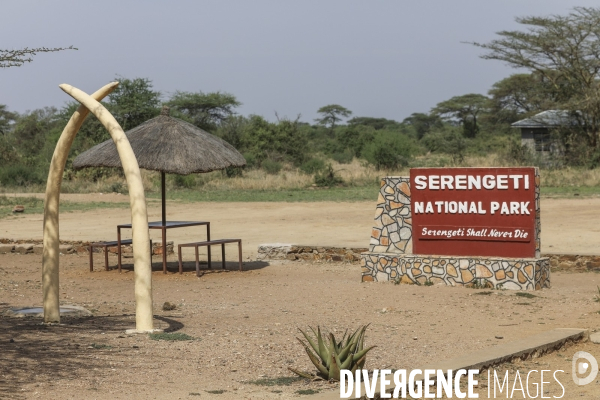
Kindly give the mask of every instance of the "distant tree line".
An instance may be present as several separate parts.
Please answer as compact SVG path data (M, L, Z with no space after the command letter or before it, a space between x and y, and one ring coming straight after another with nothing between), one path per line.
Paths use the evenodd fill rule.
M460 161L466 152L499 150L508 138L506 131L498 130L479 117L486 114L489 107L485 101L482 106L477 100L486 96L476 95L460 96L441 103L428 114L415 113L401 122L385 118L353 117L351 111L338 104L326 105L317 110L319 117L312 123L301 122L299 116L293 119L277 117L274 122L258 115L242 116L235 111L242 104L233 94L220 92L176 92L166 100L161 99L161 93L154 90L151 79L116 77L120 84L103 103L126 131L158 115L163 104L171 106L171 115L189 122L226 140L243 153L248 163L247 168L261 168L270 173L277 173L286 164L295 166L306 173L325 177L332 174L327 159L347 164L357 157L379 169L393 169L409 165L415 156L429 152L448 154L450 158ZM66 123L79 104L72 102L60 109L49 107L20 114L10 111L7 106L0 105L0 185L40 184L44 182L55 145ZM103 126L94 118L87 118L74 142L68 163L83 151L110 138ZM67 167L66 180L76 176L96 180L121 172L115 170L98 168L74 172ZM227 176L237 176L243 172L238 169L227 170ZM493 135L502 139L489 139Z

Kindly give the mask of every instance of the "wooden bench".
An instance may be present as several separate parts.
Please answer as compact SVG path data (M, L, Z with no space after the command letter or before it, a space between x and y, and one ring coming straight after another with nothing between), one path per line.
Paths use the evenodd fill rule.
M118 241L106 241L104 242L98 242L90 243L89 248L89 252L90 272L93 272L93 249L96 247L100 247L104 248L105 264L105 270L107 271L109 270L108 263L108 248L118 246ZM121 240L121 245L132 245L132 239L128 239L126 240ZM150 241L150 258L152 261L152 241ZM117 251L120 256L121 253L121 249L122 248L118 247ZM119 262L118 267L119 272L121 272L121 266Z
M179 244L178 247L179 273L182 274L183 272L182 259L182 255L181 251L182 247L194 247L195 249L196 272L198 277L200 275L199 260L199 247L204 246L209 247L215 245L221 245L222 249L222 268L225 269L225 244L230 243L238 243L239 263L239 270L242 271L243 270L242 263L242 246L241 239L221 239L217 240L211 240L199 242ZM208 256L208 266L209 270L212 266L211 261L211 256L209 251Z

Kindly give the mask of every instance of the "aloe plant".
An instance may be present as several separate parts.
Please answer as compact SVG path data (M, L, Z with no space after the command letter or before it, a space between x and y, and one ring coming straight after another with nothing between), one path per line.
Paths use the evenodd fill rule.
M366 330L368 325L361 326L352 334L347 337L347 330L339 343L331 332L328 336L323 335L318 326L316 331L311 327L309 327L314 335L314 339L300 329L299 330L307 341L297 338L305 349L311 361L317 369L316 376L312 374L291 368L289 370L302 377L310 379L317 378L321 378L327 380L340 380L340 371L345 369L351 370L353 374L356 369L362 369L365 363L367 353L376 346L372 346L368 348L364 348L364 339Z

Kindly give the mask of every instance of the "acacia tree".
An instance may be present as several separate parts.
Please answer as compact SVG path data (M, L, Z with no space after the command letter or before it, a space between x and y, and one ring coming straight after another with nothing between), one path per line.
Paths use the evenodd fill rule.
M413 127L416 133L419 140L426 134L430 132L434 128L439 128L442 126L442 122L439 116L434 114L412 113L409 117L405 118L402 122Z
M242 103L238 101L234 95L227 93L215 92L209 93L197 92L195 93L176 91L167 104L182 115L179 115L202 129L213 131L227 119L235 114L235 108L239 107Z
M129 130L158 115L160 111L159 107L160 103L160 92L153 90L152 80L145 78L141 78L129 79L121 77L116 77L115 80L119 81L119 84L108 97L107 108L123 128L123 130ZM103 133L106 130L102 129Z
M570 135L582 134L593 151L600 146L599 136L600 124L600 8L575 7L568 15L554 15L547 17L526 17L516 18L517 22L525 27L525 31L503 31L496 33L501 37L484 44L476 42L472 44L488 51L482 58L503 61L514 68L524 68L539 75L553 90L554 96L552 108L570 111L572 118L578 121L578 130L572 129Z
M537 73L529 74L514 74L495 83L488 92L490 96L490 114L488 117L491 122L498 123L512 123L520 119L551 108L555 99L556 93L546 80Z
M0 68L17 67L22 66L24 63L33 61L32 56L34 56L38 53L54 52L66 50L78 50L74 47L70 46L65 48L60 47L58 48L48 48L44 47L38 48L27 48L22 49L6 50L0 49Z
M452 97L451 99L438 103L432 110L432 114L436 115L447 120L454 120L459 122L463 127L464 137L475 137L479 130L477 119L479 114L486 111L489 99L485 96L478 94L467 94L465 95Z
M322 107L318 109L317 113L321 115L322 117L314 120L319 124L325 126L329 126L330 132L333 132L336 123L343 120L341 118L346 118L350 116L352 112L344 107L336 104L331 104Z

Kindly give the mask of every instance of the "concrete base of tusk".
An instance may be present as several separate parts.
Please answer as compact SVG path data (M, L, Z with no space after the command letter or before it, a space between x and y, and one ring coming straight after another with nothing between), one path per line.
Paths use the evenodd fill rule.
M124 332L129 335L138 334L161 333L165 331L162 329L141 330L133 329L129 329Z

